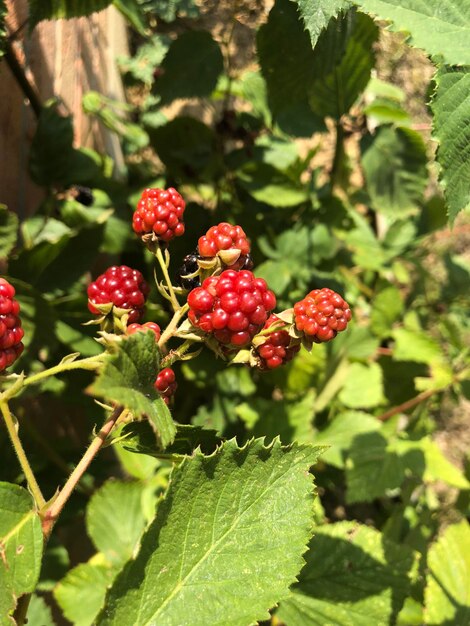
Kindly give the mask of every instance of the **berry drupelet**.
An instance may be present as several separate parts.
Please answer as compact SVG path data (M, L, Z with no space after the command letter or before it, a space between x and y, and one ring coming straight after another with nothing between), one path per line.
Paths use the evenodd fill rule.
M295 326L308 340L318 343L329 341L335 337L337 333L346 329L348 323L351 319L351 312L349 306L341 296L329 288L313 290L302 300L294 305L294 320Z
M24 335L19 316L20 308L19 303L14 299L15 289L9 282L0 277L0 373L11 365L20 356L23 351L24 347L21 341Z
M155 388L159 393L166 404L168 405L175 393L177 388L177 384L175 375L174 371L170 368L165 368L160 371L154 384Z
M143 192L133 216L133 228L136 234L141 236L152 235L156 238L164 242L169 242L175 237L183 235L185 231L183 216L185 208L185 203L181 195L173 188L166 190L149 188Z
M89 286L87 290L88 296L88 307L91 313L96 314L102 314L98 305L104 305L111 304L118 308L129 311L128 316L128 324L137 323L141 318L144 312L146 299L149 293L149 288L142 275L138 270L134 270L127 266L113 266L109 268L93 282Z
M203 281L202 286L191 291L188 296L188 302L189 308L188 317L192 324L207 334L214 336L216 340L222 344L239 348L248 344L264 325L270 313L276 305L276 298L263 279L256 278L250 270L244 270L237 272L233 270L226 270L218 276L212 276Z
M263 370L270 369L274 369L289 362L297 353L300 349L300 342L292 344L293 340L287 331L283 329L275 330L271 333L266 335L264 343L257 345L256 352L259 359L259 368ZM282 326L282 321L273 313L268 319L264 326L263 330L267 329L276 324Z

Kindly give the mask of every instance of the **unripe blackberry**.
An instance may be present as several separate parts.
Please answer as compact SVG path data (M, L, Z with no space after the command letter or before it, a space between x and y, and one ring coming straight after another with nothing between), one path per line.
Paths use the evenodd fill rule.
M177 384L175 375L174 371L170 368L165 368L160 371L158 375L154 385L156 389L160 394L162 398L167 405L169 404L177 389Z
M263 370L268 369L274 369L290 361L300 349L300 342L293 343L293 339L285 329L280 330L275 330L271 333L265 336L265 343L257 343L255 350L259 358L259 368ZM273 313L268 319L264 326L263 330L267 329L276 324L282 326L282 321Z
M145 310L145 303L150 289L139 270L134 270L127 266L122 266L113 266L109 268L93 282L89 286L87 290L88 296L88 309L94 314L104 314L99 305L113 305L119 309L128 310L128 324L136 323L140 320Z
M192 324L207 334L214 336L217 341L225 345L239 348L248 344L254 336L260 331L276 304L276 299L274 293L268 289L265 280L255 277L251 271L245 270L238 272L231 270L226 270L218 276L212 276L203 281L202 286L191 291L188 296L189 311L188 317Z
M136 233L141 236L150 235L154 238L164 242L168 242L174 238L183 235L185 230L183 219L183 215L185 208L185 203L181 195L173 188L166 190L149 188L143 192L133 216L133 228Z
M72 194L75 200L79 203L87 207L92 205L94 201L93 191L88 187L80 185L75 185L72 189Z
M239 226L223 222L210 228L205 235L199 238L198 243L198 249L200 256L204 259L211 259L217 257L221 260L223 267L234 269L240 269L243 267L245 258L250 252L250 244L243 229Z
M348 323L351 319L351 312L349 306L340 295L328 288L312 290L304 299L294 305L294 320L295 326L308 340L318 343L329 341L335 337L337 333L346 329Z
M151 322L147 322L142 325L138 323L132 323L128 325L126 331L127 335L131 335L137 332L144 332L150 330L154 332L155 336L155 341L158 342L161 336L161 330L158 324Z
M21 319L19 318L20 306L18 302L14 299L15 289L9 282L0 277L0 373L11 365L22 354L24 347L21 341L24 335L24 331L21 327Z

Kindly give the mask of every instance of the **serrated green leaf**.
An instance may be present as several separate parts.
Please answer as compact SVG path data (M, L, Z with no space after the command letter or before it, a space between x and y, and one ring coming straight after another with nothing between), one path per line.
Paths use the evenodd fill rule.
M76 626L92 626L98 613L103 606L107 587L111 584L118 570L105 562L101 555L96 555L87 563L81 564L71 569L54 590L54 597L62 610L66 618Z
M19 221L16 214L8 210L6 206L0 203L0 258L4 258L8 256L16 244L17 236L17 232Z
M414 361L429 364L433 362L442 360L443 354L440 346L429 334L404 328L393 329L392 335L395 340L395 345L393 355L394 359L400 361Z
M0 569L4 574L4 579L16 597L34 591L40 572L43 543L40 518L36 510L32 496L24 489L16 485L0 481Z
M52 613L50 607L48 606L43 598L35 594L33 594L30 601L27 614L27 626L54 626L54 621L52 617Z
M470 206L470 102L469 98L470 88L470 67L455 68L442 66L435 76L436 88L431 103L431 107L433 114L433 137L438 143L436 158L440 168L440 181L443 187L448 207L449 220L453 222L459 211ZM468 2L468 9L470 14L470 2Z
M171 45L161 65L163 72L162 76L155 82L154 92L160 96L162 104L167 104L178 98L204 97L210 95L216 86L217 80L223 69L223 57L219 46L208 31L187 31L180 35Z
M311 532L312 478L308 471L323 449L299 445L283 448L277 440L270 448L264 447L262 439L253 441L240 450L232 439L209 458L198 454L185 460L174 472L166 498L159 506L156 518L144 536L140 552L135 560L127 565L118 577L107 596L106 605L97 622L102 625L117 624L121 626L150 623L165 626L177 624L243 626L269 617L268 609L288 593L288 589L302 565L302 555Z
M133 57L120 57L118 60L120 67L123 72L129 72L135 79L150 85L154 79L154 72L156 68L160 66L170 45L171 40L165 35L156 34L139 48ZM114 4L116 5L116 0L114 0Z
M16 604L15 596L13 590L7 571L4 567L0 567L0 626L13 626L13 622L9 616L14 611Z
M169 445L174 439L176 428L167 407L154 387L159 365L159 353L155 341L155 335L151 332L133 334L124 338L119 342L115 353L109 354L101 371L90 389L91 393L107 401L122 405L129 410L137 418L147 417L150 423L155 430L163 447Z
M388 126L383 126L378 129L374 137L368 137L362 141L362 165L366 179L367 191L371 200L371 207L378 212L387 214L394 217L406 215L415 210L422 199L428 181L426 147L420 134L410 129L402 127L396 128Z
M423 477L425 481L442 481L451 486L460 489L470 489L470 484L461 470L446 458L436 443L429 438L423 438L420 442L420 448L423 452L425 457L425 469Z
M192 454L196 448L200 447L203 453L208 454L213 453L222 442L216 431L192 425L176 424L176 434L173 443L167 447L162 456L162 451L158 449L155 443L155 437L148 423L144 422L134 422L124 426L119 437L123 438L120 444L127 451L159 457L167 455L184 457Z
M87 507L86 516L86 522L87 532L98 551L104 554L107 561L112 564L118 566L124 563L131 558L138 543L145 526L145 520L142 505L142 498L144 487L143 483L135 481L131 482L116 481L110 480L94 493Z
M299 12L302 17L306 28L309 33L312 47L314 48L322 31L326 28L331 18L336 16L340 11L348 9L352 4L346 0L294 0L298 7Z
M365 364L359 363L351 363L347 376L339 395L340 401L349 408L372 408L379 405L384 402L383 387L383 374L380 366L376 363Z
M380 422L374 417L366 413L357 411L348 411L335 416L325 429L315 434L313 439L316 444L325 444L331 446L322 456L323 461L340 468L344 468L345 462L344 457L351 446L355 437L363 433L369 433L380 429Z
M363 14L350 11L347 15L339 18L334 18L319 40L320 49L316 51L318 57L322 54L322 49L339 49L345 44L344 52L331 67L325 66L309 87L308 97L310 106L315 113L321 117L329 116L339 119L343 114L347 113L369 82L372 69L375 63L375 56L373 45L378 36L378 30L372 19Z
M238 170L236 174L238 183L244 189L254 198L258 201L276 207L292 207L305 202L308 198L308 191L299 182L295 182L285 174L274 167L265 163L253 162L249 162L242 168Z
M443 624L449 624L462 625L470 623L470 525L464 520L448 527L431 547L428 554L427 564L428 568L427 583L425 591L425 624L436 626Z
M404 305L400 291L395 286L390 286L377 293L372 303L372 309L370 318L371 328L374 333L379 337L387 337L391 334L393 323L399 319L404 310Z
M410 590L413 575L414 555L408 546L395 544L385 539L377 530L352 522L343 522L317 527L305 556L306 564L299 577L299 582L292 587L291 595L281 603L277 616L289 626L324 626L328 624L339 626L366 626L394 623L394 618Z
M41 20L62 19L67 19L75 17L85 16L104 9L113 1L111 0L29 0L29 18L31 31Z
M424 49L430 55L443 56L446 63L458 65L465 64L470 64L470 54L468 44L470 37L470 0L354 0L364 10L383 20L391 21L392 30L405 32L410 34L409 44Z

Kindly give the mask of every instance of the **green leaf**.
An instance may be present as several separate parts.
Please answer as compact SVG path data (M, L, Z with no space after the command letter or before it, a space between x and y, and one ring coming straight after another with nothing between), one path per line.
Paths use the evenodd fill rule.
M3 567L0 567L0 626L13 626L14 623L10 617L9 617L14 610L16 605L16 600L8 574L7 570Z
M469 99L470 85L470 67L453 68L442 66L435 76L436 88L431 103L431 107L433 114L433 137L438 143L436 158L440 168L440 181L443 187L448 207L449 218L452 223L459 211L470 206L470 103ZM470 13L470 1L468 5Z
M119 566L131 558L138 543L145 526L145 520L142 505L142 498L144 486L141 482L127 482L110 480L94 493L87 507L86 518L87 532L98 551L102 552L110 564Z
M404 305L400 291L395 286L390 286L377 293L373 300L370 320L372 331L379 337L389 337L392 330L393 323L401 317L404 311Z
M249 162L241 169L237 171L237 180L241 187L247 191L250 195L258 201L276 207L291 207L300 204L308 199L308 191L299 183L292 180L286 175L271 165L265 163L253 162Z
M27 626L53 626L54 622L51 610L43 598L35 594L31 598L27 614Z
M394 359L400 361L414 361L429 364L442 360L443 356L441 347L428 333L412 330L405 328L398 328L393 331L392 335L395 340L395 345L393 355Z
M117 570L104 561L103 557L98 554L87 563L81 564L70 570L65 577L54 590L54 597L62 610L66 618L76 626L92 626L95 622L96 617L104 603L107 588L116 576Z
M162 446L165 447L173 441L176 433L176 428L168 408L155 389L154 385L159 365L159 354L154 334L150 332L136 333L121 340L113 353L108 356L102 369L90 389L91 393L107 401L122 405L129 410L137 418L148 418L157 435Z
M159 457L160 458L169 455L173 457L182 457L193 454L197 447L205 454L210 454L216 450L217 446L221 444L222 440L217 434L215 430L207 429L197 426L192 425L176 424L176 433L174 441L165 449L164 453L156 447L154 434L148 423L144 422L134 422L125 425L120 434L121 441L120 443L125 450L136 453Z
M161 65L169 46L171 40L166 35L153 35L153 37L137 49L137 53L132 57L122 57L118 58L118 62L122 71L130 73L135 79L150 85L154 79L154 70ZM116 0L114 0L114 4L116 5Z
M356 411L348 411L335 416L325 429L315 434L314 439L315 444L325 444L331 446L322 456L323 461L339 468L344 468L345 464L345 457L353 442L356 436L365 433L369 433L380 429L381 425L377 419L367 413Z
M152 18L155 14L162 20L169 23L174 21L179 16L184 16L190 18L196 18L199 14L199 9L194 0L136 0L141 7L143 12L150 15Z
M219 46L208 31L187 31L180 35L171 45L161 65L163 72L162 76L155 82L154 92L161 96L161 104L167 104L178 98L206 97L210 95L216 86L217 80L223 69L223 57Z
M148 129L152 144L157 152L159 157L174 176L186 179L193 179L198 176L212 180L220 170L220 160L217 150L217 141L215 133L207 126L201 122L191 117L179 116L167 123L154 129Z
M329 116L339 119L343 114L347 113L369 82L372 69L375 63L375 56L373 45L378 36L378 30L372 19L363 14L350 11L345 17L334 18L318 42L319 48L316 52L316 58L320 59L325 53L325 49L340 50L344 44L344 52L341 56L333 57L334 63L326 63L310 86L309 91L309 102L312 109L316 114L322 117Z
M145 37L147 36L149 29L144 13L136 0L111 0L114 6L128 21L131 26L140 34Z
M34 591L40 572L43 543L40 518L36 510L32 496L24 489L16 485L0 481L0 580L9 588L16 598L23 594ZM8 594L4 594L4 599L0 594L0 606L10 604ZM6 617L0 614L0 619Z
M468 43L470 36L470 0L408 0L354 0L364 10L383 20L391 21L392 30L405 32L410 35L409 43L425 50L428 54L443 56L446 63L454 65L470 64L470 54Z
M310 536L313 495L313 480L308 471L323 449L299 445L283 448L277 440L267 449L261 440L252 441L240 449L233 440L225 443L213 456L205 457L198 453L175 468L167 495L158 507L157 516L144 536L138 556L123 569L108 594L105 607L96 623L127 625L154 623L163 626L178 624L240 626L269 618L268 610L286 595L302 565L302 554Z
M16 244L17 238L17 233L19 221L16 214L8 210L6 206L0 203L0 258L4 258L8 256Z
M346 0L294 0L298 7L299 12L302 17L306 28L309 33L312 47L314 49L321 33L328 25L331 18L337 16L340 11L350 8L350 2Z
M306 564L299 577L299 581L292 587L291 594L280 606L276 616L289 626L323 626L327 624L346 626L363 626L392 624L397 613L410 590L413 573L414 557L412 551L406 545L398 545L387 540L377 530L352 522L342 522L318 527L305 556Z
M380 366L376 363L365 364L359 363L351 363L347 377L339 395L340 401L349 408L372 408L384 403L383 388L383 375Z
M425 623L431 625L451 624L462 625L470 623L470 525L464 520L459 523L448 526L436 542L430 548L427 560L428 572L425 593Z
M379 128L373 137L369 136L363 140L362 149L362 165L366 179L367 191L371 200L371 207L377 211L394 217L406 215L416 210L423 198L424 191L428 182L426 147L420 134L408 128L384 126Z
M75 17L85 16L104 9L110 4L112 0L29 0L29 21L31 30L42 20L60 19L64 18L67 19Z

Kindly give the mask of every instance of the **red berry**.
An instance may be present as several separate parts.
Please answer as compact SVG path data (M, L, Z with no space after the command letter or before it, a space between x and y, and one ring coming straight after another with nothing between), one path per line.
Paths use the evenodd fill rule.
M259 357L259 366L261 370L270 369L274 369L290 361L300 349L300 343L295 343L291 346L292 339L287 331L283 330L275 330L267 336L264 343L257 346L256 351ZM282 325L282 321L273 313L268 319L264 326L265 330L277 323Z
M215 257L220 253L226 253L219 255L222 259L225 266L237 269L247 268L251 270L252 264L250 254L250 244L243 229L239 226L223 222L210 228L205 235L199 238L198 243L198 250L201 257L206 259ZM229 251L234 251L235 257L231 258Z
M153 234L164 242L168 242L175 237L183 235L185 229L183 220L183 216L185 208L185 203L181 195L172 187L167 190L161 189L153 189L149 188L144 190L133 215L133 230L139 235Z
M296 328L303 333L308 339L317 343L329 341L335 337L337 333L346 329L348 323L351 319L351 312L349 306L340 295L328 288L312 290L304 299L294 305L294 320Z
M88 296L88 309L94 314L100 314L100 311L93 305L112 304L118 307L129 311L128 323L132 324L138 322L141 318L145 309L144 305L150 289L139 270L134 270L127 266L113 266L109 268L93 282L89 286L87 290Z
M189 311L188 316L192 324L204 332L212 335L222 344L240 347L247 345L255 334L259 332L266 321L269 313L275 307L276 301L274 294L267 287L265 281L256 278L251 271L245 270L237 272L233 270L226 270L218 276L209 277L203 282L202 286L192 290L188 296Z
M0 373L16 361L23 351L24 347L22 340L24 334L19 316L20 308L19 303L14 299L15 289L9 282L0 277Z
M158 324L151 322L147 322L142 325L137 323L133 323L127 326L126 332L129 335L135 334L137 332L144 332L148 330L152 330L155 335L155 341L158 342L160 338L161 334L161 330Z
M165 368L160 371L158 375L154 385L156 389L160 394L165 403L168 405L172 397L175 393L177 388L177 384L175 375L174 371L170 368Z

